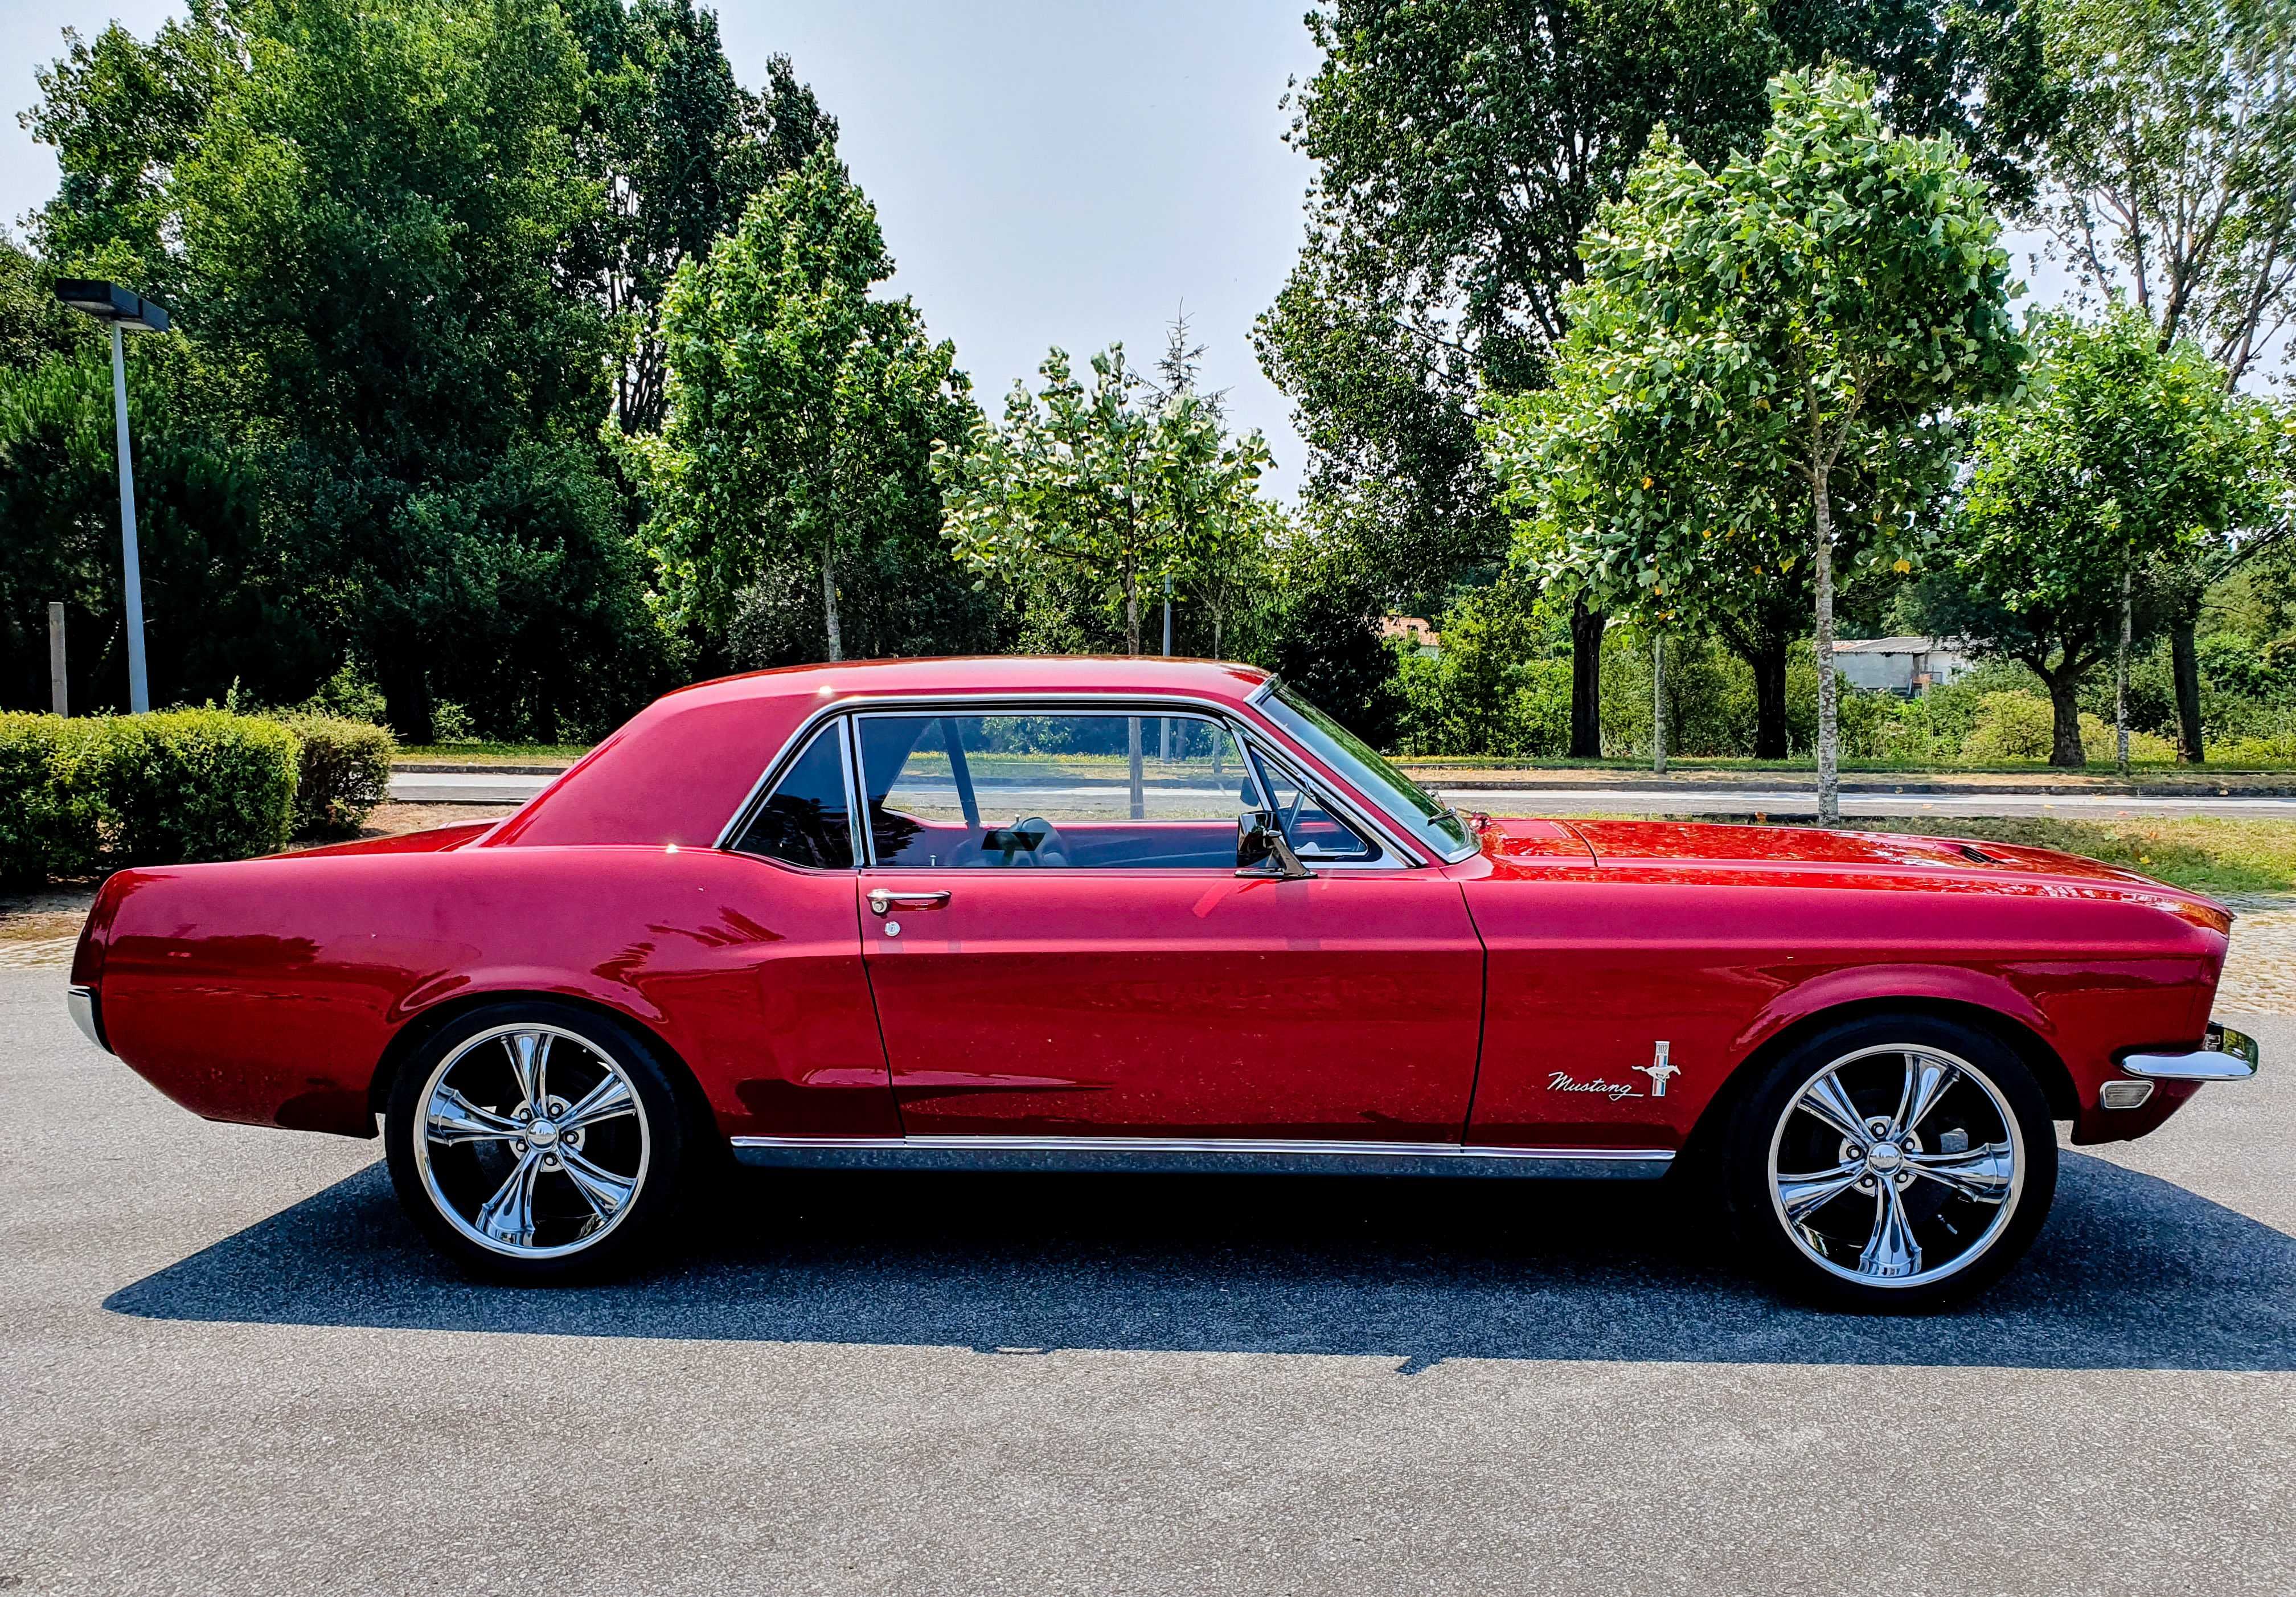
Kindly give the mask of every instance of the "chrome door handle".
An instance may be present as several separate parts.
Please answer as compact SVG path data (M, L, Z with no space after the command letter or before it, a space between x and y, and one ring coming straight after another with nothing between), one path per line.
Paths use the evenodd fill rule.
M866 898L871 911L882 917L893 909L921 910L940 908L947 904L952 895L946 891L904 892L881 888L871 890Z

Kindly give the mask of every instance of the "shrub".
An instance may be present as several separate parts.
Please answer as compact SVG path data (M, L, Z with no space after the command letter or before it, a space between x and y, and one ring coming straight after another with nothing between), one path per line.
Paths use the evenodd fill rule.
M131 717L0 716L0 872L16 880L84 875L120 866L231 859L277 851L287 844L296 790L299 745L293 733L274 721L200 709Z
M2046 760L2052 753L2054 724L2052 705L2046 700L2031 695L2000 690L1984 695L1973 727L1962 741L1959 753L1963 760L1979 763L2010 761Z
M396 739L388 729L359 720L311 713L294 713L278 718L299 742L299 759L292 829L295 836L356 832L374 807L387 797Z
M47 876L80 876L92 870L100 848L97 812L84 783L76 779L92 739L82 729L93 723L72 723L53 716L0 712L0 880L34 883Z
M103 728L106 743L94 771L110 863L170 863L234 859L279 851L290 841L299 753L294 734L275 721L209 710L178 710L138 716L92 718L89 724Z

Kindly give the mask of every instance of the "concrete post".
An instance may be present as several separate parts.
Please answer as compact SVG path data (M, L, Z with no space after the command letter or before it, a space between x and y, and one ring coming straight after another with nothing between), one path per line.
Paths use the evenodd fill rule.
M68 692L65 605L62 602L52 602L47 605L49 630L49 651L52 687L52 712L61 718L70 714Z

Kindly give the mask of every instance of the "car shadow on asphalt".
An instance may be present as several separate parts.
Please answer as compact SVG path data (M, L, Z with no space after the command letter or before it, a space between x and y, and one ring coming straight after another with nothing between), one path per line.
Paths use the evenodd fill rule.
M381 1164L113 1294L104 1306L123 1314L166 1320L729 1340L964 1346L1009 1354L1067 1349L1324 1354L1393 1357L1406 1373L1453 1358L2276 1371L2296 1370L2296 1239L2159 1179L2068 1151L2054 1214L2029 1259L1971 1306L1924 1318L1827 1314L1789 1304L1739 1273L1667 1186L1320 1178L743 1173L732 1180L726 1217L680 1256L611 1284L540 1289L473 1284L431 1252L398 1213Z

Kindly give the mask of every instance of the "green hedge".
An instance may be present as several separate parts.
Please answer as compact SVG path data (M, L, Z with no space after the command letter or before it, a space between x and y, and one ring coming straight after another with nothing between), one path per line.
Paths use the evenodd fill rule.
M62 718L16 713L0 714L0 876L13 880L84 876L120 866L243 858L285 848L293 822L302 743L277 721L209 710L184 710L133 717Z
M388 729L358 720L325 715L290 714L278 718L300 741L300 755L293 826L296 836L354 834L376 805L387 797L397 740Z

